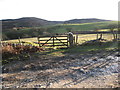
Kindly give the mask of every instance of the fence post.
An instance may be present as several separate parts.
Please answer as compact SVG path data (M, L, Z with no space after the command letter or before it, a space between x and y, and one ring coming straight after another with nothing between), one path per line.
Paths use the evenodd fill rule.
M102 34L100 34L100 41L102 38Z
M53 48L54 46L54 35L53 37Z
M78 33L76 36L76 46L78 43Z
M67 49L69 45L69 38L67 34Z
M20 44L20 37L18 37L18 40Z
M97 41L98 39L98 32L97 34Z
M75 44L75 37L74 35L73 44L74 46Z
M39 37L37 37L39 46L40 48L40 42Z

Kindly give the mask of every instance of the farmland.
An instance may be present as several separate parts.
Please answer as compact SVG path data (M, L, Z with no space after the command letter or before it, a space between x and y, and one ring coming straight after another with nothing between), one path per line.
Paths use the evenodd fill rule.
M94 34L78 34L78 39L77 43L80 44L84 43L83 42L96 39L96 36L98 35ZM35 38L26 38L20 39L21 43L22 41L25 42L30 42L31 43L38 42L38 41L37 37L33 37ZM113 35L111 34L103 34L103 39L105 39L109 41L111 41L113 39ZM13 39L15 40L7 40L2 42L19 42L19 40L17 39ZM50 39L48 38L44 38L45 39ZM77 36L75 35L74 35L75 37ZM44 42L45 42L45 41L44 40ZM43 38L42 38L42 39L43 39Z
M73 32L76 31L95 31L96 29L100 30L104 29L103 30L107 29L108 32L109 30L107 26L110 25L114 24L118 24L118 22L116 21L105 21L103 22L99 22L91 23L87 23L73 24L61 24L49 26L45 26L42 28L48 28L48 30L47 31L53 34L60 33L67 33L69 30Z
M67 34L68 31L76 32L77 31L95 31L96 30L104 32L105 31L110 31L110 29L106 28L107 25L112 24L116 24L118 22L111 21L109 21L105 22L90 23L70 24L61 24L55 25L30 28L24 28L14 32L21 32L23 31L26 35L28 31L32 36L32 34L36 34L37 36L34 35L34 37L26 37L22 37L19 39L14 39L1 41L6 44L2 47L3 53L3 58L2 62L3 64L2 68L3 74L1 75L0 76L3 80L2 85L3 88L79 88L111 88L109 87L115 88L119 87L118 82L118 70L119 72L118 65L118 59L120 56L118 47L120 47L118 43L120 42L119 39L114 40L113 35L112 33L103 33L102 35L102 39L97 39L100 37L100 33L99 32L99 37L97 38L97 33L95 34L74 34L75 40L74 46L69 48L63 47L58 48L56 45L53 49L53 47L47 47L46 49L47 44L43 47L39 47L37 34L36 33L32 33L31 30L35 31L36 32L42 28L44 33L44 35L50 36L55 35ZM40 39L40 43L45 43L44 39L50 39L50 37L46 37L48 38L42 38ZM57 38L62 40L63 43L65 41L63 37L61 38ZM50 41L51 44L54 41ZM117 30L116 28L113 30ZM41 33L40 36L42 36ZM45 33L48 32L47 34Z
M70 31L68 30L75 31L95 31L96 28L101 29L106 29L106 25L107 26L111 24L116 24L119 22L113 21L108 21L110 22L106 21L108 22L101 22L93 23L89 23L75 24L66 24L55 26L54 25L54 29L56 27L61 27L57 29L52 33L62 33Z
M116 25L119 23L116 21L105 21L103 22L97 22L87 23L71 24L63 24L49 25L38 27L27 27L21 28L17 30L16 29L14 30L15 29L10 29L6 31L3 30L3 40L17 39L18 37L25 38L29 37L29 38L38 36L39 35L49 35L53 34L51 35L58 34L62 34L66 33L70 31L74 32L79 31L79 32L84 31L94 31L98 30L101 31L99 30L105 31L109 31L109 27L108 26L113 24Z

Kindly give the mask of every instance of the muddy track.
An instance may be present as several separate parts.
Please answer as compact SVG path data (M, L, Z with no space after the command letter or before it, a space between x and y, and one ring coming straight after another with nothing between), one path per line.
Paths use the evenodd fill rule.
M66 87L73 84L74 85L75 85L80 82L83 81L83 80L88 78L92 76L94 74L89 72L91 72L97 68L101 68L100 69L105 67L107 65L112 61L113 61L113 59L109 59L104 61L97 63L99 62L90 63L92 64L88 65L89 64L81 66L80 67L76 69L72 69L68 71L70 74L71 72L71 74L76 72L76 70L78 70L82 73L81 77L78 78L74 80L73 81L63 85L63 87ZM55 80L56 81L52 80L52 82L48 82L48 85L47 83L46 88L50 86L50 83L53 83L57 81ZM112 55L112 53L109 54L103 57L106 57L110 55ZM86 59L86 61L87 61L87 60ZM85 62L85 61L84 60L84 62ZM66 71L66 73L67 73L67 72ZM78 80L79 80L79 81L78 82Z
M18 73L15 73L15 76L14 73L3 74L4 78L3 83L3 87L20 87L22 88L29 87L47 88L59 87L63 88L68 87L72 87L75 85L81 84L83 82L87 80L89 80L89 78L96 76L97 72L98 74L102 72L103 73L105 73L101 71L102 67L103 69L107 67L105 66L110 66L109 64L115 61L116 56L115 55L116 51L112 52L106 52L101 54L101 52L97 53L93 53L93 56L92 54L87 57L84 57L88 55L83 56L69 55L63 58L64 57L54 58L46 58L44 61L44 58L41 62L40 60L40 64L43 64L49 66L44 68L46 69L39 70L41 69L35 69L32 71L28 70L22 71ZM39 67L37 66L39 62L36 62L34 68ZM16 77L21 77L24 79L20 79ZM88 83L89 85L89 82L85 82ZM97 55L101 55L99 56ZM102 58L101 56L102 55ZM117 61L116 62L117 64ZM12 82L14 83L11 83Z

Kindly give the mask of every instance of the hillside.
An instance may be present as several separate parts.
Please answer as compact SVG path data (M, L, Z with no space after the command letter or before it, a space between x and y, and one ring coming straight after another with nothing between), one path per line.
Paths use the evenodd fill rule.
M19 28L23 27L21 28L26 27L37 27L49 25L60 24L70 24L85 23L97 22L110 21L108 20L94 19L95 18L87 19L74 19L66 21L50 21L38 18L32 17L22 17L24 18L14 19L8 19L2 20L2 22L3 32L8 31L11 29L15 28Z
M109 21L111 20L106 20L93 18L88 18L90 19L74 19L63 22L66 24L72 24L81 23L85 23L98 22Z
M70 31L74 32L79 31L93 31L97 28L98 29L108 29L108 25L112 24L116 24L116 26L118 22L117 21L113 21L97 19L79 19L77 20L75 19L67 21L50 21L46 20L33 17L23 17L25 18L13 19L2 20L3 29L2 30L2 39L4 40L13 39L17 39L18 37L25 38L31 37L35 37L39 35L49 35L59 33L57 34L62 34L67 32Z
M38 27L47 25L51 25L60 23L62 22L56 21L50 21L38 18L32 17L23 17L25 18L14 19L10 19L2 20L3 31L9 31L7 30L12 29L16 27L18 28L19 27Z
M107 26L115 24L116 25L119 23L116 21L102 21L104 22L99 22L85 23L71 24L62 24L49 26L46 28L49 28L48 32L49 31L51 33L65 33L69 31L75 32L78 31L95 31L96 29L101 30L107 30L110 28Z

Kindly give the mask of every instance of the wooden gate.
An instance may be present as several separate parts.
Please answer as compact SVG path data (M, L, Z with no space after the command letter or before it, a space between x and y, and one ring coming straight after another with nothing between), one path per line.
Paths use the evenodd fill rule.
M45 46L55 47L56 46L67 46L68 48L68 43L69 43L68 39L68 35L58 35L54 36L39 36L38 39L38 43L40 47Z

